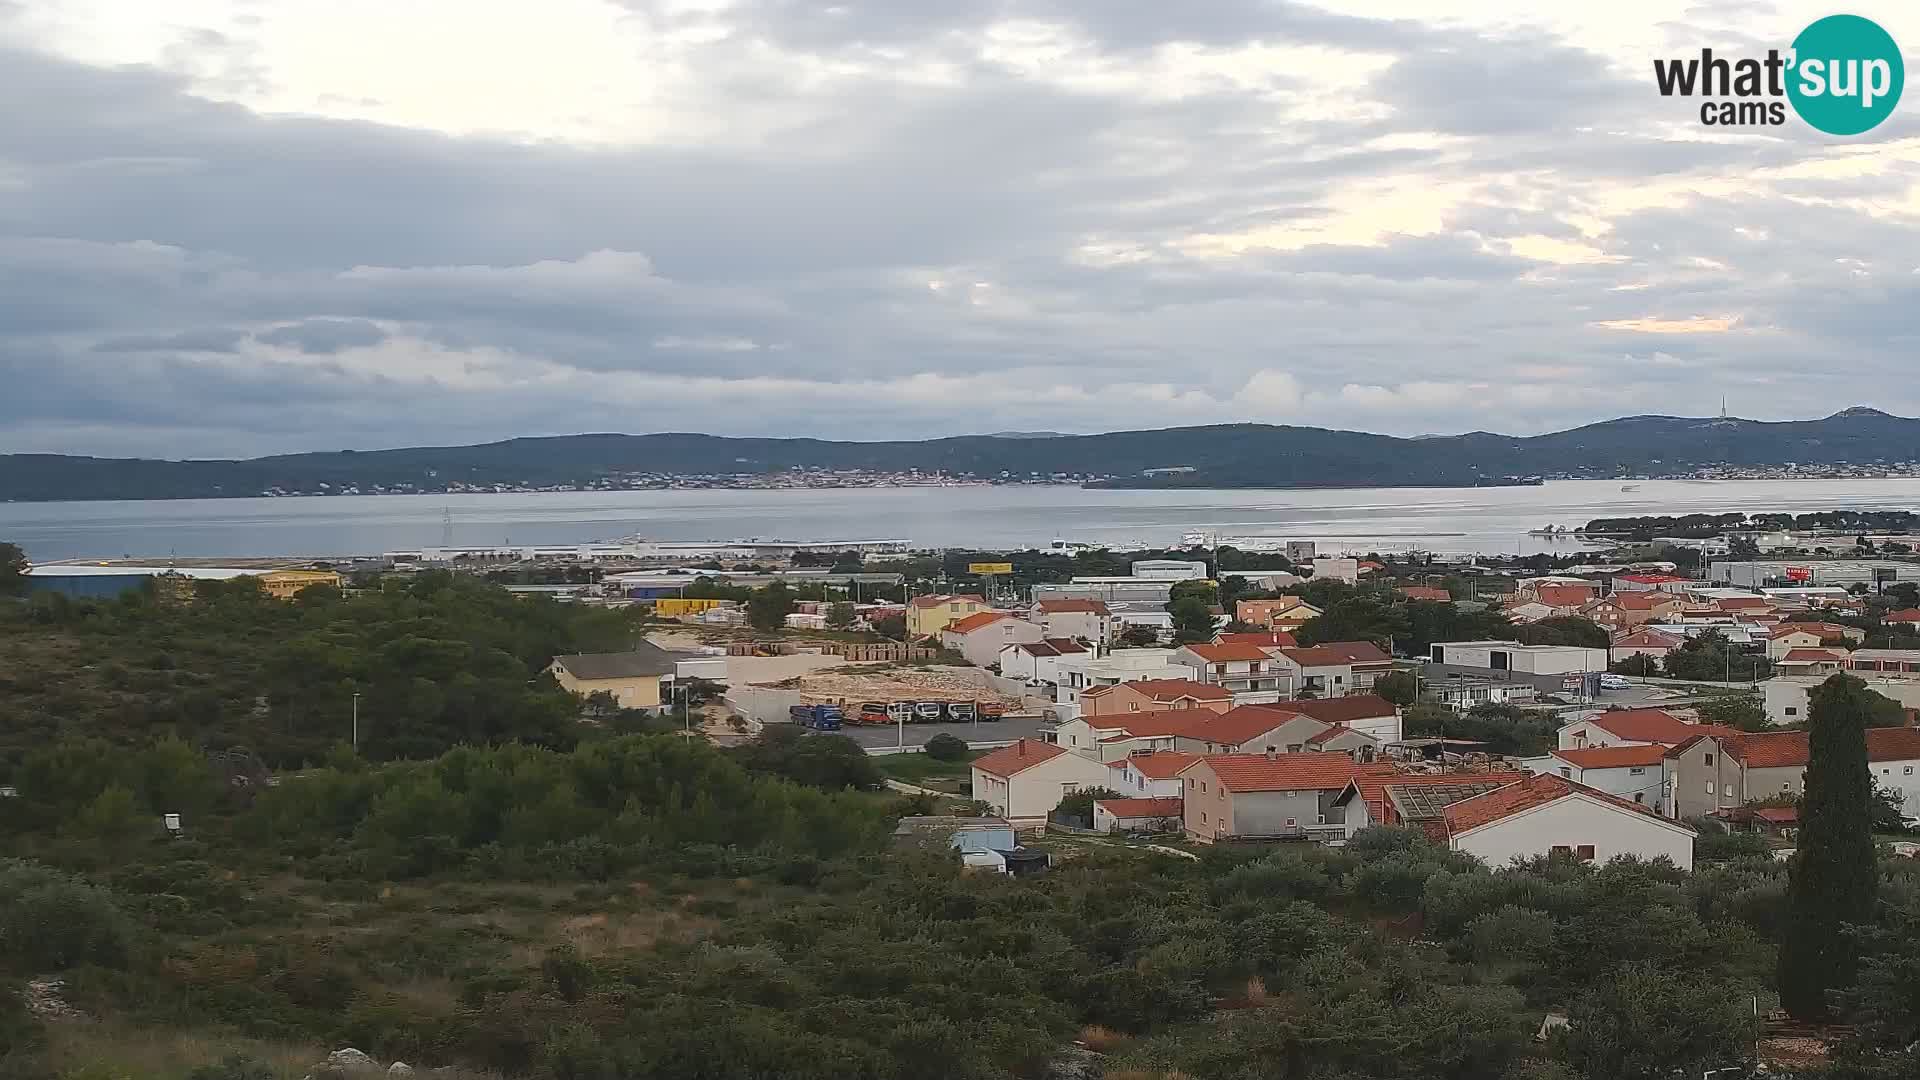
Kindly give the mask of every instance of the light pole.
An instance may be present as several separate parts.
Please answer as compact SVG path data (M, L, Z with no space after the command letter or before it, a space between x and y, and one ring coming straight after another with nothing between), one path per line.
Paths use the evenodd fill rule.
M354 691L352 695L352 747L357 756L358 744L358 702L361 696L360 692Z

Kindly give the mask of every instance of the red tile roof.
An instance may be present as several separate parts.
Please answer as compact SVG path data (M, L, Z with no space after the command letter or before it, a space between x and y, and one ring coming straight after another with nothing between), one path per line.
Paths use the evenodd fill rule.
M1529 774L1522 772L1496 772L1492 773L1383 774L1356 775L1351 783L1354 790L1367 804L1370 821L1377 824L1399 824L1400 816L1387 795L1388 788L1428 788L1473 787L1491 782L1510 783L1525 779Z
M1907 608L1888 612L1883 618L1883 622L1920 623L1920 608Z
M1185 679L1155 679L1151 680L1141 680L1109 686L1095 687L1082 692L1081 697L1095 696L1125 686L1145 695L1156 701L1170 701L1184 697L1212 701L1231 699L1231 692L1220 687Z
M1028 739L1021 739L1013 745L1000 748L973 761L972 768L997 776L1008 778L1068 752L1064 747Z
M1632 575L1623 575L1617 580L1624 580L1642 584L1660 584L1682 582L1689 580L1683 577L1664 574L1636 574Z
M1735 729L1714 725L1688 724L1662 709L1622 709L1596 714L1585 721L1622 739L1639 742L1675 745L1697 735L1707 734L1722 735L1739 735Z
M1183 813L1183 799L1179 797L1156 797L1152 798L1117 798L1096 800L1096 804L1117 818L1126 819L1177 817Z
M1818 662L1837 662L1844 659L1844 655L1825 648L1798 647L1790 649L1780 662L1785 663Z
M1236 643L1214 644L1195 643L1184 646L1186 650L1211 663L1262 661L1269 659L1269 655L1256 645Z
M1776 638L1794 633L1810 633L1822 638L1845 637L1852 634L1864 634L1858 628L1837 624L1821 622L1810 623L1798 622L1784 622L1774 626L1772 636Z
M1668 751L1668 747L1661 744L1652 744L1578 749L1554 750L1551 755L1582 769L1601 769L1625 767L1641 767L1660 764Z
M1715 603L1719 610L1726 611L1749 610L1774 607L1774 602L1764 597L1729 597L1727 598L1718 598Z
M1347 662L1355 664L1382 663L1390 662L1392 658L1371 641L1337 641L1321 643L1317 648L1333 651L1345 657Z
M1455 835L1576 794L1590 797L1634 813L1639 813L1679 828L1687 828L1659 817L1649 806L1634 803L1552 774L1538 774L1496 790L1451 804L1443 812L1446 828L1450 834Z
M1792 824L1797 822L1798 818L1797 807L1757 807L1752 809L1753 816L1774 824Z
M1396 766L1388 764L1356 765L1347 755L1316 752L1290 754L1238 754L1206 756L1182 772L1189 773L1204 766L1212 771L1226 791L1238 793L1272 791L1318 790L1341 790L1358 775L1372 775L1397 772Z
M1177 751L1155 751L1155 752L1130 756L1118 764L1129 766L1146 778L1159 780L1170 779L1198 759L1201 755Z
M1675 648L1683 643L1684 638L1654 630L1640 630L1621 635L1612 641L1612 647L1634 648L1638 647L1653 648Z
M1343 735L1353 733L1353 729L1341 724L1333 724L1328 726L1323 730L1308 738L1307 742L1311 745L1320 745L1338 738Z
M1672 594L1656 591L1618 593L1611 596L1605 601L1623 610L1636 611L1650 611L1657 607L1663 606L1677 602L1679 598Z
M1262 707L1300 713L1329 724L1350 724L1357 720L1390 717L1396 714L1396 706L1376 694L1356 694L1340 697L1286 701Z
M1106 738L1101 741L1123 741L1130 738L1146 738L1172 736L1198 737L1195 733L1198 729L1222 715L1210 709L1200 708L1184 708L1084 717L1085 722L1097 730L1118 729L1126 734Z
M1810 759L1808 735L1804 730L1747 734L1726 741L1728 747L1750 768L1804 767ZM1872 762L1920 761L1920 728L1868 728L1865 733L1868 760Z
M1597 591L1592 587L1567 585L1544 585L1536 588L1533 593L1538 603L1557 608L1571 608L1580 606L1594 599Z
M1195 728L1190 737L1225 746L1235 746L1278 727L1300 714L1270 706L1240 706L1212 716L1211 720Z
M1104 601L1093 599L1052 599L1039 601L1035 609L1042 614L1085 613L1101 615L1109 615L1110 611Z
M984 627L1001 620L1013 618L1009 613L988 611L969 615L947 625L942 632L965 634Z
M1297 647L1297 642L1292 634L1284 631L1261 631L1257 632L1223 633L1216 636L1215 644L1248 644L1270 648L1284 648Z
M1451 602L1452 598L1450 592L1444 588L1425 586L1401 586L1398 590L1402 596L1410 600L1445 602Z

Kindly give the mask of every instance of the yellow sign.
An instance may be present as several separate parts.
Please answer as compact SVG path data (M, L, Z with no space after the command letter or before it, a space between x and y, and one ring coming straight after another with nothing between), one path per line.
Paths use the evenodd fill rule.
M970 563L968 569L969 573L975 575L999 575L1010 574L1014 571L1012 564L1007 562L991 563L979 562L981 563Z

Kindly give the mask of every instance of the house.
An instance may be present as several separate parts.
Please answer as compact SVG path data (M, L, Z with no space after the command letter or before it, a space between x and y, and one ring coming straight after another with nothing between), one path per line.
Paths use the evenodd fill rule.
M1053 732L1053 742L1091 759L1111 764L1131 756L1193 748L1181 745L1200 725L1222 714L1205 708L1181 708L1076 718L1063 722Z
M1842 671L1846 661L1846 653L1834 649L1801 647L1791 649L1775 662L1776 671L1783 676L1825 676Z
M1080 694L1081 715L1087 719L1143 712L1201 708L1222 712L1232 707L1232 694L1223 688L1186 679L1147 679L1090 688Z
M1332 801L1359 775L1390 774L1396 769L1387 764L1357 764L1344 755L1323 753L1261 754L1204 756L1182 771L1184 828L1188 838L1209 843L1221 840L1300 839L1340 842L1345 838L1344 824L1332 821Z
M935 637L950 624L972 615L990 610L991 606L983 597L972 594L957 594L913 597L907 606L907 632L914 637Z
M1277 598L1236 601L1235 617L1238 621L1268 629L1295 632L1308 621L1321 615L1322 611L1296 596L1282 596Z
M1370 642L1330 642L1311 647L1278 649L1276 658L1289 670L1294 694L1298 696L1333 697L1368 691L1378 676L1392 670L1392 659Z
M1357 584L1359 577L1363 571L1359 560L1349 557L1316 557L1311 562L1313 581L1337 580L1350 584Z
M1664 810L1671 818L1684 819L1716 813L1726 808L1739 806L1746 800L1746 771L1738 749L1752 736L1734 735L1698 734L1666 750L1665 770L1668 778L1668 790Z
M1452 602L1452 597L1449 591L1443 588L1424 586L1402 586L1397 590L1401 596L1409 601Z
M1660 591L1618 592L1609 597L1591 602L1577 609L1577 614L1611 631L1620 631L1676 616L1687 606L1685 600L1676 594Z
M343 581L341 574L331 570L312 570L284 569L266 572L259 576L260 587L267 595L276 599L290 600L307 588L318 586L340 589Z
M1609 652L1612 665L1642 655L1656 662L1663 662L1667 655L1684 644L1685 638L1656 630L1643 628L1619 633L1613 638Z
M1063 598L1041 600L1034 604L1029 617L1043 627L1048 639L1077 639L1101 645L1110 644L1114 635L1115 618L1105 601L1096 599Z
M1448 848L1474 856L1493 868L1513 861L1556 853L1602 863L1627 855L1646 860L1665 857L1682 870L1692 869L1695 831L1684 825L1660 816L1646 805L1633 803L1552 773L1540 774L1446 805L1440 821Z
M1081 708L1080 693L1090 689L1123 683L1156 680L1173 680L1190 681L1191 669L1172 662L1173 649L1118 649L1106 655L1098 656L1092 653L1062 656L1056 665L1061 677L1056 688L1056 702L1077 711Z
M977 667L986 667L997 662L1001 649L1010 644L1039 642L1047 635L1040 625L1003 612L983 611L964 617L949 624L941 630L939 636L943 647L958 652L970 663Z
M1524 645L1516 641L1434 642L1429 649L1432 663L1533 675L1561 675L1605 671L1609 665L1608 649L1550 645Z
M1002 646L996 662L1003 677L1028 682L1058 683L1060 679L1059 664L1060 657L1083 655L1089 651L1076 640L1051 638L1036 642L1018 642Z
M1651 743L1555 750L1542 757L1523 760L1521 764L1531 773L1552 773L1640 805L1664 810L1667 791L1667 756L1671 748L1663 744Z
M1699 734L1738 735L1739 731L1719 725L1690 724L1663 710L1649 708L1613 710L1597 713L1561 726L1557 738L1557 749L1582 749L1590 747L1633 745L1676 746Z
M1281 648L1297 647L1298 643L1290 632L1275 630L1264 630L1266 631L1222 633L1215 634L1214 644L1250 644L1266 650Z
M1784 622L1773 626L1766 650L1769 659L1781 659L1791 649L1821 647L1829 642L1856 644L1864 639L1865 632L1857 627L1825 622Z
M1748 802L1778 796L1798 796L1804 790L1804 771L1810 759L1809 738L1806 731L1779 731L1700 738L1672 749L1667 757L1674 788L1673 813L1682 817L1739 807ZM1868 728L1865 733L1869 770L1876 784L1894 793L1905 816L1920 816L1920 728Z
M1251 644L1196 644L1176 648L1173 653L1173 661L1192 669L1196 681L1223 688L1233 694L1236 701L1271 701L1292 695L1293 681L1291 670L1276 660L1267 649Z
M1094 802L1093 829L1100 833L1123 832L1161 833L1177 831L1181 828L1183 799L1179 796L1147 798L1119 798L1099 799Z
M894 834L896 846L906 847L920 846L943 838L951 848L962 853L1011 850L1018 846L1013 825L1003 818L944 815L903 816L897 824Z
M1442 812L1447 804L1497 789L1528 777L1524 772L1503 771L1482 773L1399 774L1358 775L1332 802L1347 839L1363 828L1374 826L1400 826L1420 828L1438 842L1446 842Z
M1775 725L1793 723L1807 719L1810 704L1809 693L1829 676L1795 676L1782 673L1761 683L1762 699L1768 722ZM1843 669L1851 670L1866 682L1868 689L1894 701L1906 709L1920 709L1920 679L1908 673L1882 674L1853 668L1843 661Z
M1400 741L1403 737L1401 712L1398 707L1386 699L1371 693L1362 693L1338 697L1280 702L1276 707L1308 716L1329 725L1346 727L1367 735L1382 744Z
M1511 622L1522 624L1532 623L1566 614L1563 610L1554 608L1535 602L1527 601L1505 607L1503 612Z
M1626 592L1660 591L1676 593L1683 591L1696 584L1690 579L1662 573L1638 573L1615 576L1612 580L1612 590L1615 594Z
M671 682L676 660L675 656L643 640L628 652L555 656L547 669L563 689L583 698L602 693L610 694L618 707L632 709L657 709L663 702L662 684Z
M1065 797L1085 787L1103 786L1109 778L1105 764L1068 751L1063 747L1022 738L1013 745L997 749L971 762L971 798L989 805L997 815L1018 824L1043 822Z
M1107 762L1113 777L1106 786L1131 797L1180 797L1183 789L1179 773L1201 755L1176 751L1150 751L1130 755L1119 760Z
M1920 629L1920 608L1905 608L1890 611L1883 616L1881 620L1883 624L1911 629Z
M1551 609L1558 615L1572 614L1597 599L1597 590L1592 584L1563 584L1543 583L1516 591L1516 596L1524 602L1536 603Z
M1250 705L1237 707L1176 734L1175 750L1204 754L1261 753L1349 752L1356 758L1370 760L1379 751L1378 741L1359 731L1325 722L1281 706Z

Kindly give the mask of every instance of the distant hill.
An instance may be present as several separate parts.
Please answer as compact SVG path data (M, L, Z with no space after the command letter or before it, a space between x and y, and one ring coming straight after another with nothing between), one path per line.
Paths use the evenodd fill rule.
M919 441L871 442L722 437L696 434L591 434L510 440L471 446L307 453L242 460L169 461L52 455L0 455L0 500L138 499L254 496L268 491L445 490L449 484L546 487L632 482L635 477L765 474L800 468L891 471L914 469L985 478L1069 475L1101 477L1101 487L1477 486L1521 482L1522 477L1646 475L1715 464L1747 467L1894 463L1920 457L1920 421L1856 407L1822 419L1779 423L1730 418L1628 417L1538 436L1518 437L1480 432L1412 439L1309 427L1233 424L1077 436L1014 432Z

